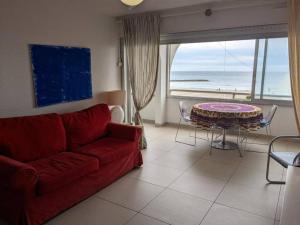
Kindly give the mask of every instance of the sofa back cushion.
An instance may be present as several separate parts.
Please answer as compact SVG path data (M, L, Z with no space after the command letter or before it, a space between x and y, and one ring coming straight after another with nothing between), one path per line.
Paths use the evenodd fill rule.
M26 162L43 158L53 155L66 150L66 141L65 130L60 116L56 114L48 114L44 115L7 118L0 118L0 154L5 155L9 157L22 162Z
M67 145L70 150L76 150L81 146L90 143L99 138L103 136L107 133L107 126L111 119L111 114L109 109L106 104L99 104L84 110L76 112L64 114L62 115L63 121L66 131L67 141Z

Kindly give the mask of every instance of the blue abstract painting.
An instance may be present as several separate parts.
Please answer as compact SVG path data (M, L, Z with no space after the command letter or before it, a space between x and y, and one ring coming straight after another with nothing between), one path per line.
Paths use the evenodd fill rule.
M90 49L86 48L71 47L40 45L30 45L31 58L32 62L33 80L35 92L36 104L39 107L51 105L59 103L68 102L79 100L87 99L92 97L91 70L91 56Z

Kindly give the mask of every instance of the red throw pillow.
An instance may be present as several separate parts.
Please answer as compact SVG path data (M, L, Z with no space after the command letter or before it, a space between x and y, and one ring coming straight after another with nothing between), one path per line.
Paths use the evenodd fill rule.
M21 162L26 162L48 157L64 151L66 150L66 141L65 130L61 118L58 114L47 114L45 115L27 116L23 117L5 118L0 118L0 153Z
M99 138L103 136L107 133L107 126L111 119L111 114L109 109L106 104L101 104L94 106L84 110L76 112L64 114L62 116L63 121L66 131L67 140L68 148L71 150L75 150L81 146L90 143Z

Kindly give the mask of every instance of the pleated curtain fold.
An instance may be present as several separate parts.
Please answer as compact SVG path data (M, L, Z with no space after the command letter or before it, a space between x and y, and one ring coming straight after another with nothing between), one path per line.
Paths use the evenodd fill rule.
M145 14L134 16L126 17L122 19L124 36L124 43L126 58L127 72L130 82L132 91L132 95L135 108L135 125L143 125L142 119L140 113L140 111L148 105L152 99L156 88L157 83L159 59L160 33L160 15ZM147 148L147 144L145 136L143 131L143 136L140 147L143 149Z
M289 49L290 72L291 82L291 86L294 106L297 125L298 127L298 131L300 134L300 0L288 0L288 27Z

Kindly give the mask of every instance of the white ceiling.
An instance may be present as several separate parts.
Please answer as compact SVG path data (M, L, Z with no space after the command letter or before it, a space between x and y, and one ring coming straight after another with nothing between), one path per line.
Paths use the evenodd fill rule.
M211 5L220 5L218 4L224 5L229 4L233 6L243 4L259 4L281 2L285 2L288 0L145 0L142 4L135 8L129 9L120 2L120 0L78 0L86 3L88 2L92 4L94 9L104 14L111 16L115 16L115 17L128 14L132 14L151 11L158 11L172 9L176 9L180 10L180 8L188 7L192 8L193 6L198 7L202 5L207 5L208 7Z
M147 11L158 10L162 10L166 9L183 7L188 6L194 5L207 3L212 2L222 2L227 1L225 0L144 0L144 2L135 10L143 10Z
M126 14L138 13L142 12L151 11L156 11L170 9L174 8L178 8L195 5L203 4L207 3L224 2L229 2L234 0L145 0L142 4L135 8L131 9L129 9L120 2L120 0L95 0L96 2L101 3L101 11L112 16L118 16ZM240 1L250 1L248 0L237 0Z

